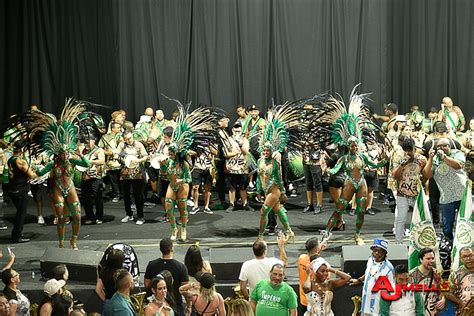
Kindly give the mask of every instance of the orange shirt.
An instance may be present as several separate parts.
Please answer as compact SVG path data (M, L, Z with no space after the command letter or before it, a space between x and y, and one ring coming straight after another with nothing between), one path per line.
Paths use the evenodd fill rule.
M307 301L306 296L303 290L303 285L307 278L307 274L306 267L310 262L310 258L307 254L303 254L299 256L298 261L299 284L299 290L300 302L303 306L307 306Z

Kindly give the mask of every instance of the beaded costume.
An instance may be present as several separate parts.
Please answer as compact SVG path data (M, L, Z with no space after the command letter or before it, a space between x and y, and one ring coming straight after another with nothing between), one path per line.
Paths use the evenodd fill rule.
M190 103L186 107L178 101L174 100L178 106L179 113L168 150L168 158L161 162L161 172L166 175L169 185L166 195L165 202L165 210L172 229L171 239L176 241L178 232L174 212L174 204L177 204L180 215L181 224L180 237L181 241L186 241L187 237L186 225L188 220L187 201L191 179L190 164L186 159L188 151L191 150L199 154L209 154L211 145L215 144L216 137L216 133L215 129L218 124L219 114L214 108L204 107L200 107L190 112Z

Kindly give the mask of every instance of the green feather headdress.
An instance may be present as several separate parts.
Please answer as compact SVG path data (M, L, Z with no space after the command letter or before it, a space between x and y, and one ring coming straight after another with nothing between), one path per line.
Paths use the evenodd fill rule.
M345 105L341 98L336 98L331 96L322 101L319 108L316 111L318 112L317 117L318 124L321 128L320 134L329 133L331 142L340 146L347 145L353 141L361 145L364 134L363 131L363 124L371 121L370 109L364 104L368 97L368 94L356 94L357 84L351 92L350 103L347 110ZM325 135L321 135L320 138L325 139Z
M218 126L218 122L221 115L215 108L201 106L191 111L190 110L190 102L185 106L175 99L170 99L177 103L179 114L176 120L176 126L172 134L170 147L182 158L185 157L190 149L198 153L209 153L211 144L215 142L216 138L216 131Z
M314 98L309 99L304 99L283 103L285 104L275 106L267 112L266 122L260 139L259 152L262 152L264 148L270 148L274 151L283 152L286 148L290 151L297 151L301 149L304 137L307 132L307 120L302 119L302 116L304 105L313 100Z

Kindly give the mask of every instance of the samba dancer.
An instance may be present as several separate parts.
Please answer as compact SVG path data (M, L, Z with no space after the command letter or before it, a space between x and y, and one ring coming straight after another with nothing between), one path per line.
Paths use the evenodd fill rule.
M301 150L301 143L303 138L300 133L303 129L303 125L300 119L300 115L304 102L296 101L295 102L277 106L267 113L267 121L264 128L259 149L261 156L257 163L257 192L264 192L265 199L261 209L261 215L259 231L257 240L262 240L264 232L268 222L267 219L269 213L273 211L280 219L285 230L285 240L294 239L294 233L290 227L285 208L281 205L280 200L284 191L281 168L281 153L286 149L292 150L297 148Z
M89 167L90 163L87 159L77 152L77 142L79 126L78 116L86 113L85 103L81 101L75 101L70 97L66 102L60 117L58 120L52 115L43 112L39 110L25 113L17 116L16 125L20 130L21 136L25 138L32 155L36 155L45 152L48 157L53 157L52 159L40 173L51 171L51 196L55 211L58 217L57 228L60 249L64 247L65 222L64 211L66 202L73 218L72 231L72 235L70 241L71 249L78 250L77 242L81 221L81 209L79 199L73 182L74 170L75 165Z
M343 221L342 216L347 206L350 202L355 193L357 206L356 211L357 216L356 223L356 231L354 238L356 244L364 244L363 240L360 236L360 232L363 225L368 191L366 181L364 177L364 168L367 165L373 168L378 168L386 164L384 159L380 164L376 164L369 159L365 154L360 153L359 147L362 143L364 136L366 142L373 142L376 135L364 127L370 122L370 112L368 108L364 103L365 95L357 95L354 89L351 95L351 100L348 112L342 101L331 97L326 101L322 102L322 106L318 109L321 113L319 120L324 124L331 124L330 128L323 128L321 132L330 133L333 143L339 146L347 146L350 151L339 159L335 167L325 170L330 175L336 174L342 167L346 176L341 196L336 202L337 210L334 211L327 224L326 230L323 233L323 241L327 242L331 234L331 232L338 222ZM363 134L362 129L365 129Z
M187 204L187 199L189 192L189 183L191 183L191 178L190 165L186 159L190 149L199 155L203 153L209 154L210 150L210 146L215 140L215 127L218 121L218 114L214 109L210 108L200 107L189 113L188 113L190 104L185 108L179 101L175 100L178 105L178 109L179 113L176 119L176 127L173 132L170 144L168 148L168 153L169 157L161 163L161 171L166 174L169 185L166 193L165 204L166 213L172 229L171 240L177 240L178 231L174 214L173 202L177 204L181 221L180 240L187 241L187 232L186 227L188 219Z

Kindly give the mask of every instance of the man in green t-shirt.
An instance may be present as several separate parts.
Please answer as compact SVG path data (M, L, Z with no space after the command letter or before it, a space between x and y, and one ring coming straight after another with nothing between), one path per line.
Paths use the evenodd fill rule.
M250 303L256 315L263 316L281 316L286 315L297 316L297 295L291 286L285 282L283 282L284 274L284 267L280 264L274 264L270 271L270 279L263 280L258 283L250 295L251 300Z

